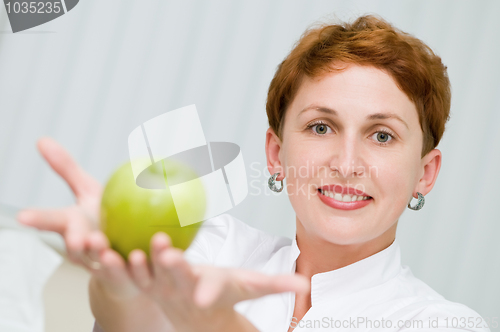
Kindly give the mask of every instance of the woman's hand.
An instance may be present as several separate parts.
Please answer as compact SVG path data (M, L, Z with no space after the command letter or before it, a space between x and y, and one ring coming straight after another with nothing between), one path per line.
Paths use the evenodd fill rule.
M74 262L86 268L92 275L90 293L92 311L103 328L107 331L171 331L170 324L174 325L177 332L190 331L226 330L257 331L245 318L233 311L233 305L240 301L260 297L268 294L290 291L302 292L307 291L309 284L306 279L298 276L269 276L255 272L202 266L192 267L183 258L182 251L170 247L169 237L164 234L157 234L152 241L152 267L148 265L144 252L137 250L131 253L128 265L120 255L110 248L106 237L99 229L99 217L102 186L76 163L66 150L55 141L49 138L41 138L37 145L40 152L55 172L64 179L75 195L76 204L58 209L27 209L20 212L17 217L20 223L43 230L56 232L63 236L69 258ZM90 264L91 260L98 265Z
M136 295L139 291L130 279L123 259L114 251L109 248L109 244L104 234L99 231L99 223L100 203L103 189L100 183L82 169L64 148L51 138L42 138L36 143L41 154L51 167L69 186L74 194L76 202L74 205L57 209L27 209L20 212L17 217L18 221L25 225L34 227L41 230L51 231L59 233L64 239L69 259L73 262L85 268L101 282L101 287L115 297L128 297ZM92 265L92 261L100 262ZM97 270L96 265L101 266Z
M151 242L151 264L148 264L147 258L144 252L140 250L134 250L129 257L129 268L136 285L158 303L176 330L180 332L203 331L258 331L247 320L232 309L235 303L264 296L269 294L293 291L299 293L308 293L310 285L306 278L298 275L269 275L247 270L220 268L212 266L192 266L184 259L182 250L171 247L171 241L165 233L156 233Z
M74 262L82 265L81 256L85 247L86 241L89 234L98 229L98 221L102 191L101 185L78 165L64 148L51 138L43 138L37 141L37 146L41 154L51 167L69 186L74 194L76 200L76 204L64 208L54 209L29 209L21 211L17 217L18 221L23 224L28 226L32 226L42 230L57 232L63 236L67 249L69 258Z

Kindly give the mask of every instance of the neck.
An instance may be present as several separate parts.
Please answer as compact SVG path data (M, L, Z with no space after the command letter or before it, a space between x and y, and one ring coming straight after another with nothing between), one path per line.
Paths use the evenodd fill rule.
M296 266L296 272L303 275L309 279L315 274L335 270L354 263L370 256L387 248L394 241L396 232L397 222L380 236L365 242L352 244L338 244L330 242L314 234L308 233L302 226L302 224L297 217L297 245L300 250L300 254L297 259Z

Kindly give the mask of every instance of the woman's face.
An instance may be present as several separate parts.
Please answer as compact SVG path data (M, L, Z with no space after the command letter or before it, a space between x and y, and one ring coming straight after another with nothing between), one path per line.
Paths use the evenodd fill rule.
M311 236L341 245L361 243L395 236L397 222L411 198L418 191L425 195L431 189L439 170L440 154L438 149L421 159L422 142L423 136L415 106L397 86L394 80L386 73L374 67L351 65L343 72L332 73L317 79L306 78L286 113L281 142L270 128L267 134L266 148L270 172L281 172L278 181L285 177L285 183L290 200L297 216L297 232L305 232ZM333 198L322 194L317 188L327 189ZM359 196L370 197L365 200Z

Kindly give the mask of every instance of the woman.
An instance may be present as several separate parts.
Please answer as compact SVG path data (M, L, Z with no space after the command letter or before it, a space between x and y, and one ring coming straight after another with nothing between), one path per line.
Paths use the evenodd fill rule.
M399 246L395 238L398 219L406 207L418 210L424 205L424 197L434 186L441 164L441 153L437 148L449 116L451 94L446 69L439 58L422 42L374 16L362 16L352 23L328 25L308 30L277 70L269 89L267 107L270 127L266 134L266 153L272 191L282 191L276 183L286 179L287 192L296 214L296 236L294 240L269 235L252 228L227 214L208 220L185 255L170 246L168 237L160 232L151 240L152 264L148 266L145 254L138 250L131 253L128 265L109 246L103 234L96 229L102 187L81 169L61 147L49 139L39 140L39 149L54 170L64 178L75 193L77 204L66 209L49 211L35 210L22 212L17 219L24 224L58 232L64 236L70 258L92 271L90 284L91 308L103 331L300 331L338 329L410 331L420 329L487 331L486 325L478 314L464 305L448 301L414 276L406 266L401 266ZM409 205L412 197L419 199L414 206Z

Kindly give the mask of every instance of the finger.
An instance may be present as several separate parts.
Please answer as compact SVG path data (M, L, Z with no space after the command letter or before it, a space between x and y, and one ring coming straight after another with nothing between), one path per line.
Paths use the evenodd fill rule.
M161 252L171 246L171 242L169 236L162 232L157 232L151 239L150 244L150 248L151 262L153 266L153 273L156 273L155 268L155 266L158 266L159 262L159 256Z
M233 270L238 280L235 284L242 287L244 299L248 299L255 298L270 294L286 292L296 292L300 294L306 294L310 289L310 281L305 277L297 274L295 275L267 275L252 271Z
M110 248L110 244L108 239L104 233L100 231L93 231L89 234L88 241L88 249L91 250L96 251L100 254L104 249L106 249Z
M75 211L70 212L68 216L69 220L68 219L67 228L64 237L68 254L70 258L72 258L79 262L85 248L86 240L90 233L90 227L87 221L83 215L79 213Z
M125 297L131 297L137 295L138 291L137 287L133 283L128 272L125 261L118 253L111 249L105 249L101 254L99 260L101 264L101 268L93 273L109 293L116 295L122 298Z
M128 259L129 265L129 270L133 280L136 284L136 285L142 289L148 288L152 283L152 274L150 269L148 265L147 258L146 254L142 250L136 249L131 252Z
M215 304L223 306L233 305L241 301L258 298L266 295L291 291L306 295L310 288L310 284L306 277L298 275L268 275L253 271L227 269L227 271L216 269L218 270L203 273L198 283L195 293L195 303L202 308L207 308Z
M87 254L92 261L99 262L100 256L103 251L109 248L109 241L103 233L99 231L92 231L88 236L85 242L84 249Z
M102 276L109 279L113 279L119 281L124 281L128 280L126 269L126 264L122 257L112 249L107 249L102 252L99 257L101 264L102 262L102 267L100 270Z
M90 233L84 241L84 249L82 254L79 258L78 264L83 265L89 272L93 273L100 270L102 265L100 261L100 256L103 251L109 248L109 244L107 239L104 234L98 231Z
M307 294L310 290L310 281L306 277L298 275L281 275L279 276L270 276L268 282L268 287L264 289L265 294L269 294L287 292L295 292L299 294Z
M164 263L165 258L162 253L166 253L171 249L166 249L158 255L158 259L154 260L153 263L154 276L155 280L159 287L162 292L156 295L160 296L163 300L173 297L172 296L176 291L178 286L170 268L166 266L165 261Z
M201 308L207 308L214 304L221 294L227 283L227 278L225 274L221 273L216 269L210 268L206 268L204 272L200 276L196 285L194 292L194 301L197 306Z
M61 145L51 138L47 137L38 139L37 146L44 159L48 162L52 169L64 179L77 197L82 196L82 194L88 193L100 187L100 184L95 180L79 166L71 156Z
M192 271L190 266L184 258L182 251L176 248L170 248L162 252L159 260L161 265L169 274L172 278L175 286L176 291L181 293L190 300L192 300L192 296L195 283L195 277Z
M173 291L175 284L173 277L169 271L164 267L161 259L162 253L169 250L171 246L171 241L167 234L162 232L157 232L153 237L151 241L151 258L153 274L155 279L160 283L163 294L156 294L162 296L169 296Z
M65 233L67 224L67 212L64 210L56 210L34 209L26 209L21 211L17 214L16 218L18 222L26 226L34 227L41 230L50 231L56 232L62 235Z

